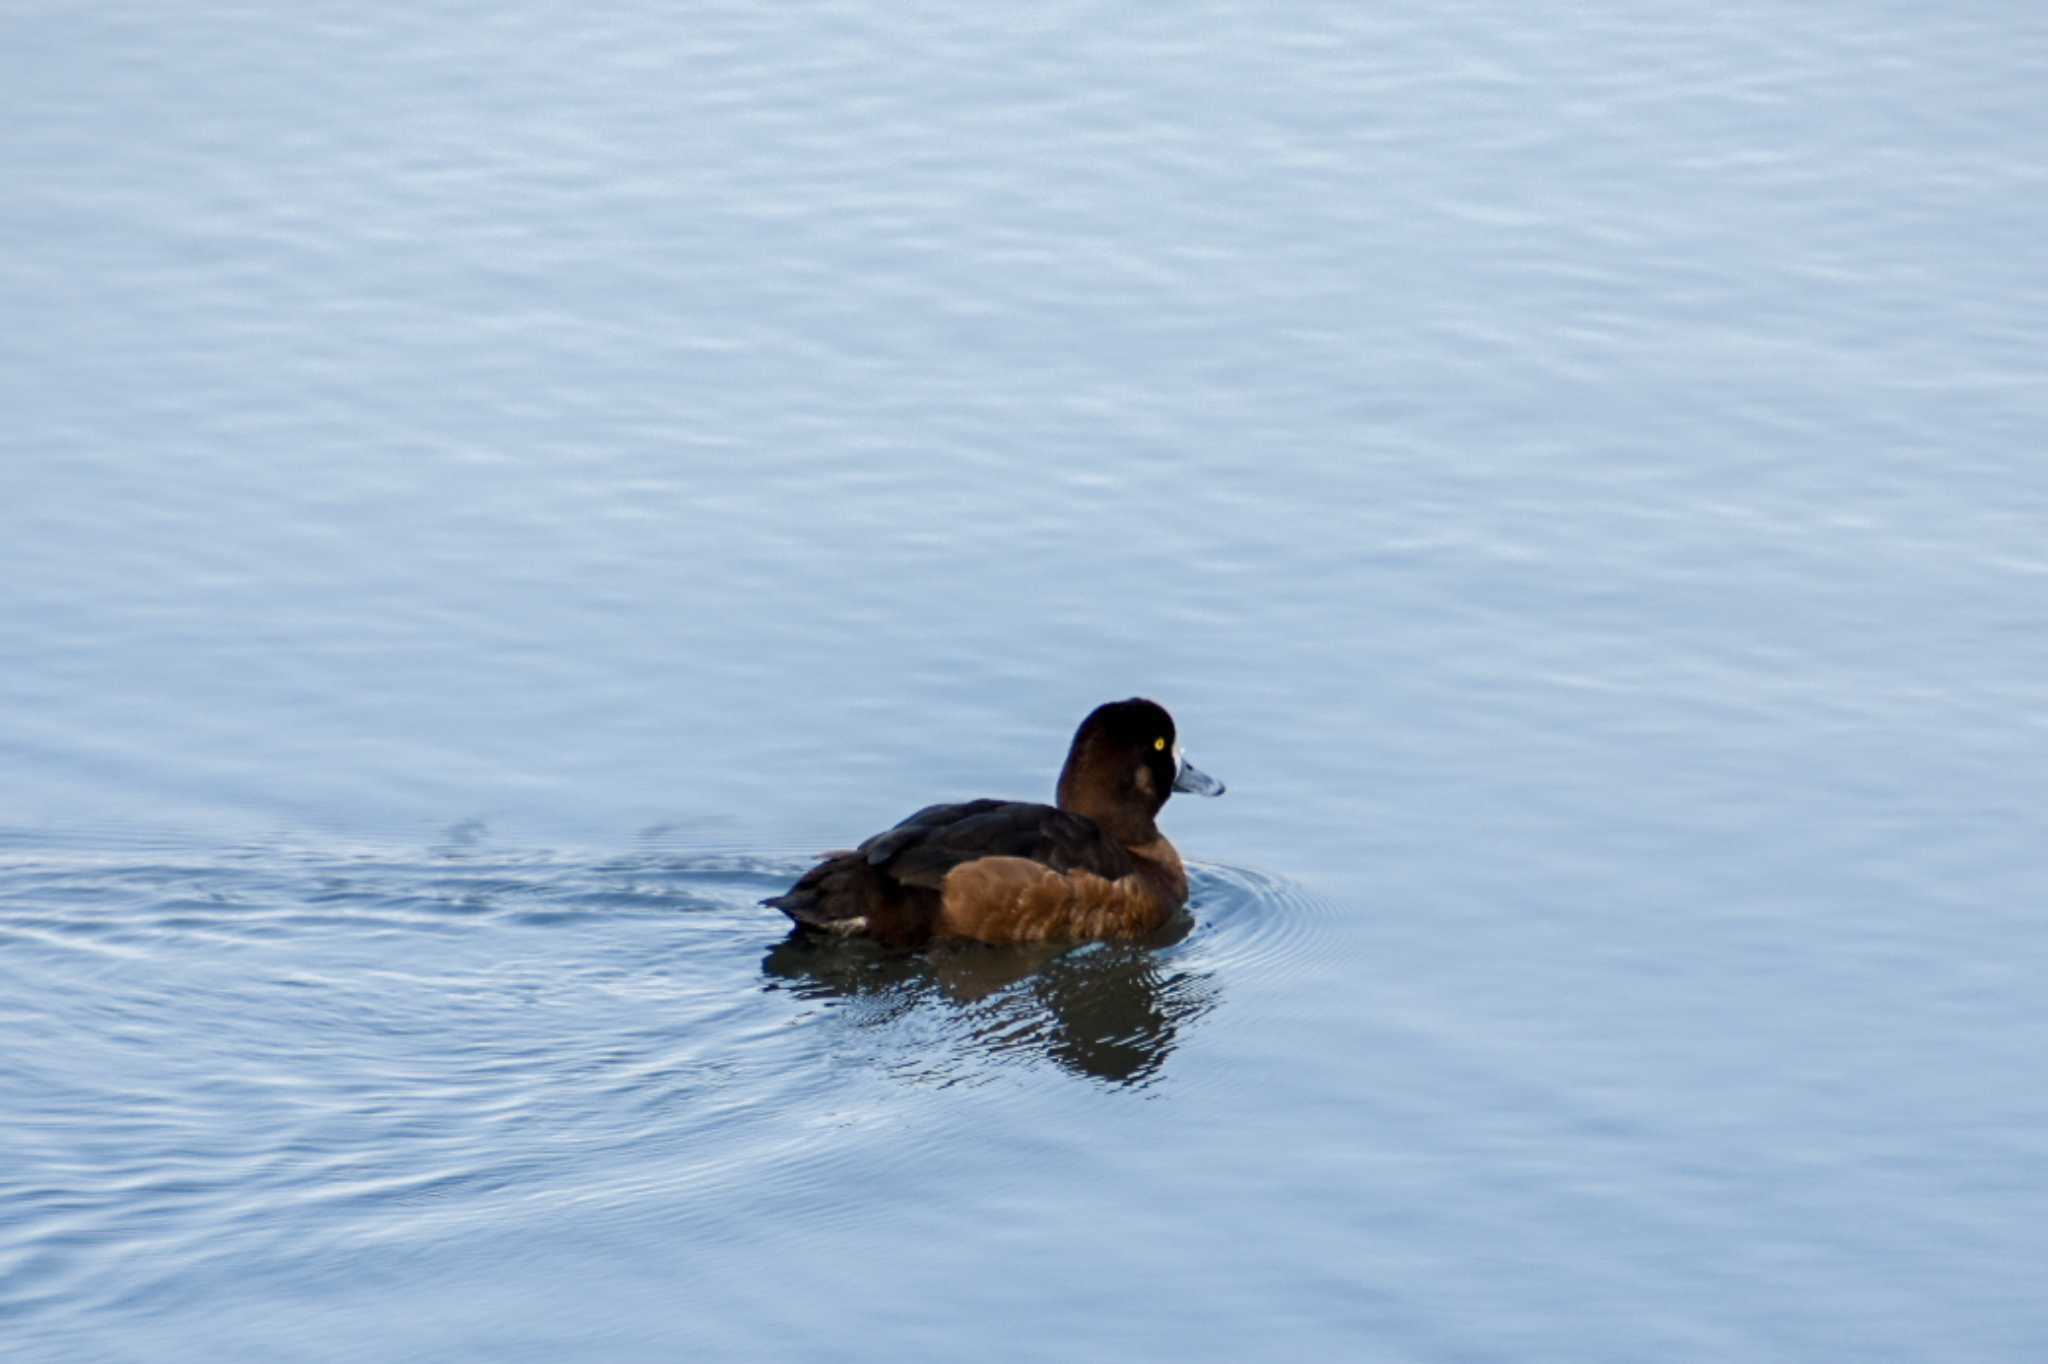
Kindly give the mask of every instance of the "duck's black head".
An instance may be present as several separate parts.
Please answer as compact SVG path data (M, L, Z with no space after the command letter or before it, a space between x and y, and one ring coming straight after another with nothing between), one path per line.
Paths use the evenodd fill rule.
M1186 762L1171 715L1154 701L1134 698L1100 705L1078 727L1058 783L1057 802L1062 809L1090 817L1121 841L1135 845L1158 837L1152 821L1174 791L1210 796L1223 794L1223 784Z

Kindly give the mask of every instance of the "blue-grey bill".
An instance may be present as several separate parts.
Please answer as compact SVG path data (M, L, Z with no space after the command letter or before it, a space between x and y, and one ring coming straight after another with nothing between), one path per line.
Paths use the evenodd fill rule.
M1224 784L1183 760L1173 783L1173 791L1212 797L1222 795L1226 789Z

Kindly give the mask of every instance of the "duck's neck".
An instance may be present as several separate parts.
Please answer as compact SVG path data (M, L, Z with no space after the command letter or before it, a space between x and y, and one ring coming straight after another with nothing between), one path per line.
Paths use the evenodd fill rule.
M1071 813L1082 815L1092 820L1115 842L1135 852L1153 844L1166 842L1153 819L1142 811L1128 807L1090 808L1061 801L1059 807Z
M1133 848L1157 841L1162 837L1150 812L1128 791L1121 791L1101 783L1085 781L1070 771L1062 774L1056 797L1058 807L1063 811L1087 817L1119 844Z

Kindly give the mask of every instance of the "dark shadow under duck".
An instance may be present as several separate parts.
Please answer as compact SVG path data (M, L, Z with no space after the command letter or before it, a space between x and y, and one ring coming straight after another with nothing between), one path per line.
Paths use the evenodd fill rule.
M939 937L1008 943L1140 938L1156 931L1187 902L1187 879L1180 857L1154 821L1173 791L1215 796L1225 787L1185 761L1171 716L1153 701L1135 698L1097 707L1076 731L1057 785L1057 805L988 799L926 807L848 852L829 854L783 894L762 901L788 914L800 931L872 938L891 945L914 946Z
M1069 1073L1121 1085L1142 1086L1159 1077L1182 1032L1218 1006L1219 986L1209 974L1174 959L1174 947L1186 938L1193 924L1183 911L1143 940L1119 944L991 946L965 941L935 943L920 951L902 951L862 938L796 932L767 951L761 967L770 989L789 989L802 999L863 1003L856 1026L890 1030L919 1012L937 1017L940 1028L916 1027L919 1045L906 1057L885 1046L893 1062L942 1081L971 1077L996 1060L1042 1056Z

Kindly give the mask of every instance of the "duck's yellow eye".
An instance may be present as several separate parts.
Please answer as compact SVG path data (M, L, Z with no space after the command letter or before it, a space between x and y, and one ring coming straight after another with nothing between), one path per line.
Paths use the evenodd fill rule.
M1163 737L1155 739L1155 751L1164 751L1167 746L1167 741Z

